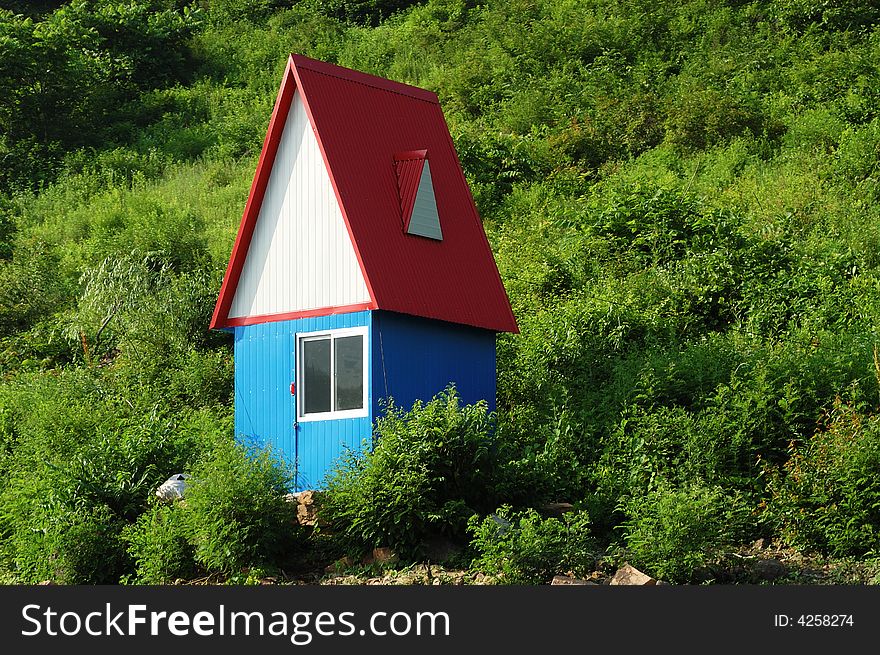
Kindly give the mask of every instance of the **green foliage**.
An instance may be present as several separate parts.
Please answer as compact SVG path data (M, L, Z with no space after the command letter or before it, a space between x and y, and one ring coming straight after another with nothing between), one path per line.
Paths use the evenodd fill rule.
M234 573L247 566L270 565L277 563L296 544L295 505L283 499L292 483L292 473L267 451L249 452L243 447L231 442L222 442L193 469L193 478L186 495L185 522L190 541L195 549L195 560L209 570Z
M720 487L703 485L697 482L676 489L664 481L659 481L656 487L643 496L630 499L624 508L629 518L623 525L627 556L634 565L666 581L679 583L691 581L700 567L716 562L725 555L727 550L741 543L751 519L748 505L742 497L728 492Z
M244 571L283 566L299 548L299 535L295 520L296 506L283 498L292 481L290 471L267 451L252 451L221 437L214 445L213 449L203 455L193 469L195 476L187 480L186 500L169 503L155 502L132 523L123 528L122 539L134 564L134 573L126 580L140 584L162 584L190 578L200 572L228 574L235 581Z
M771 482L772 496L766 509L787 540L797 546L839 556L860 555L880 549L880 483L877 472L880 461L880 422L876 416L864 416L855 406L846 404L838 399L831 410L824 416L820 427L813 436L802 443L791 443L791 455L781 472L775 472Z
M325 0L315 5L321 11L339 19L361 24L374 26L394 13L404 10L414 5L419 4L421 0Z
M120 576L127 566L126 555L121 543L120 534L124 523L118 519L108 507L100 505L70 509L50 505L39 508L27 531L17 529L10 539L14 554L13 560L17 576L27 582L33 583L48 580L61 584L110 584L118 582Z
M763 118L754 101L738 98L716 89L698 87L695 83L694 87L682 89L681 94L669 112L666 123L666 136L672 143L688 150L699 150L727 141L744 134L759 136L767 131Z
M157 0L123 3L107 2L103 0L79 0L65 5L38 21L0 10L0 135L0 159L3 163L0 190L15 186L34 186L40 180L52 179L63 152L78 147L97 144L112 135L122 117L121 109L131 110L131 103L140 91L170 84L183 79L191 62L186 41L198 23L198 11L190 7L175 8Z
M2 7L16 14L39 15L50 12L65 4L66 0L5 0Z
M77 312L68 326L68 339L81 341L87 363L121 354L123 363L138 367L139 376L161 375L168 357L183 360L188 364L198 359L205 360L206 356L197 354L193 349L217 343L219 339L207 332L214 301L213 281L203 272L186 273L175 276L158 252L142 255L136 251L130 255L106 260L83 275L84 289ZM187 365L182 365L182 371L188 371Z
M457 392L451 387L425 404L418 400L408 412L391 404L376 424L374 449L361 452L347 452L328 479L325 498L321 508L322 517L328 522L333 535L348 552L356 554L373 547L389 546L404 556L416 555L427 539L438 534L461 538L468 517L493 502L490 485L493 464L491 445L492 418L483 402L462 407Z
M585 575L591 572L597 561L598 548L591 531L591 523L586 511L567 512L562 519L543 518L532 509L515 513L510 506L502 506L496 513L481 520L475 515L469 521L468 530L473 536L471 547L479 554L473 563L476 568L492 575L500 575L505 584L539 584L548 582L555 574L573 573L577 575Z
M208 10L208 15L211 21L217 23L231 23L247 21L257 21L266 18L273 12L282 7L294 4L293 0L207 0Z
M817 26L825 29L854 31L869 29L876 25L880 18L880 9L870 3L859 2L858 0L832 0L828 1L812 0L787 0L782 2L774 3L774 14L794 28L801 29Z
M58 259L56 254L48 250L43 242L17 248L12 260L0 261L0 327L3 335L8 335L16 331L26 329L57 310L60 303L69 303L72 290L72 285L57 276ZM34 289L39 289L41 293L34 293Z
M188 469L200 453L212 450L214 443L230 434L230 410L195 406L183 411L171 401L164 406L138 406L137 386L127 387L126 380L103 377L98 370L74 369L48 377L39 373L20 375L15 384L2 385L0 401L3 482L0 486L0 514L4 526L2 551L18 577L29 582L58 578L71 583L116 582L131 564L118 534L144 511L154 489L172 473ZM79 538L102 549L100 558L90 556L79 565L80 542L67 536L68 527L75 524L82 533ZM53 568L40 562L63 562Z
M132 581L141 584L168 584L180 579L191 579L197 571L194 558L195 550L187 539L188 533L185 510L177 504L166 504L154 503L152 507L140 515L135 523L130 524L122 531L122 538L135 565L136 575Z

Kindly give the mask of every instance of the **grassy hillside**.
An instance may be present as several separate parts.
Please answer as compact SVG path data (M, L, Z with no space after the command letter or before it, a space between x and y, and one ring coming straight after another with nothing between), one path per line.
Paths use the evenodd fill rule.
M695 579L742 545L763 537L808 554L871 559L880 545L880 176L880 4L842 0L690 2L622 1L318 0L135 0L0 4L0 498L0 553L10 580L75 582L158 581L215 570L232 576L248 566L283 566L315 555L316 544L302 535L284 551L247 541L257 519L284 526L284 508L269 509L289 474L266 459L249 460L231 448L232 362L229 337L206 330L288 53L295 52L430 89L438 94L522 331L499 337L498 410L491 448L479 408L442 411L434 404L382 426L387 451L342 465L327 510L341 539L320 546L334 553L390 544L418 558L423 541L440 532L470 546L476 567L494 571L507 559L506 578L540 582L557 570L589 569L599 557L624 559L675 582ZM479 465L464 487L449 484L441 442L431 457L408 446L439 421ZM180 470L197 470L208 481L188 514L148 501L157 483ZM370 489L395 489L388 506L407 518L402 532L388 529L383 513L352 526ZM567 521L542 518L529 509L552 500L576 504ZM516 538L501 539L481 517L503 505ZM252 516L231 511L250 493ZM554 564L538 571L526 551ZM161 542L171 525L182 537ZM191 526L227 526L212 534ZM256 486L238 487L234 472ZM422 478L405 477L389 461Z

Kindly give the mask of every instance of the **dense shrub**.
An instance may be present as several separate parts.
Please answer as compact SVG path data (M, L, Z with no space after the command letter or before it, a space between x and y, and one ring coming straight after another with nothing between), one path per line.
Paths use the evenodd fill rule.
M54 178L65 152L76 148L102 144L130 128L122 108L129 109L142 90L169 85L186 77L193 64L187 41L199 22L199 12L192 7L168 8L168 3L149 0L118 3L96 0L69 2L37 21L0 9L0 34L8 45L0 58L0 121L3 137L0 141L0 158L5 163L0 173L0 189L7 190L13 187L39 187L41 181Z
M206 569L228 573L238 573L243 567L274 565L291 552L296 543L295 504L285 500L284 496L292 486L292 472L268 451L250 452L239 444L223 441L193 469L193 476L186 495L185 523L188 537L195 549L195 560Z
M862 555L880 548L880 455L880 419L860 413L854 406L846 404L838 399L813 436L803 443L792 443L790 456L781 473L771 479L772 496L769 502L768 512L788 541L796 546L814 549L837 556Z
M127 526L122 533L122 539L134 564L136 574L130 580L142 584L165 584L181 579L191 579L197 570L194 557L195 551L189 540L185 510L178 504L166 504L154 503L150 508L139 516L136 522Z
M195 474L185 502L169 505L147 500L167 473L151 474L152 463L143 476L132 478L130 466L111 448L98 446L95 452L108 459L106 463L74 457L70 467L48 465L32 471L28 485L16 479L4 493L5 517L13 520L11 533L4 539L4 553L22 581L35 582L46 579L69 584L117 583L120 579L155 585L193 576L199 570L226 574L239 572L243 567L280 567L295 550L298 538L294 518L295 506L283 499L292 479L288 471L266 452L250 452L230 442L225 434L204 452L199 463L192 468ZM148 452L141 443L132 456Z
M85 506L69 509L49 503L41 507L31 515L28 524L18 523L6 547L11 546L15 573L22 581L33 583L49 580L61 584L116 584L129 565L120 535L125 523L114 514L109 507L103 505Z
M421 0L326 0L318 4L322 12L340 19L368 25L375 25L395 12L400 11L419 3Z
M766 129L763 117L753 101L733 96L725 91L709 88L685 88L670 108L666 124L667 138L674 144L687 150L696 150L715 145L744 134L761 135Z
M425 404L418 400L408 412L391 404L376 424L374 449L348 453L337 465L336 469L328 478L322 515L344 548L354 553L378 546L390 546L402 554L415 556L426 539L439 534L461 538L469 517L492 502L490 481L493 467L491 439L492 418L483 402L462 407L457 392L451 387Z
M509 584L538 584L548 582L553 575L571 572L577 575L585 575L594 569L598 555L597 543L591 532L590 518L585 511L567 512L562 519L543 518L535 511L514 512L510 506L503 506L495 513L480 520L476 515L469 520L468 530L473 536L471 546L478 554L472 565L480 570L493 575L500 575L503 582Z
M0 548L17 577L30 583L49 578L70 583L117 582L120 576L131 572L132 563L119 536L126 526L139 519L156 487L172 473L188 470L199 455L212 452L216 442L229 438L231 410L217 407L182 410L171 401L162 409L154 405L141 406L136 384L129 386L127 378L104 375L98 370L72 368L48 377L19 375L15 384L4 384L0 396L0 440L2 444L0 498L3 521L3 533ZM100 547L100 555L79 555Z
M677 488L659 481L657 486L644 496L630 499L623 508L630 518L623 525L626 555L633 564L662 579L672 582L686 582L692 579L699 568L718 561L730 549L740 544L746 535L751 520L749 507L743 498L718 487L693 483Z

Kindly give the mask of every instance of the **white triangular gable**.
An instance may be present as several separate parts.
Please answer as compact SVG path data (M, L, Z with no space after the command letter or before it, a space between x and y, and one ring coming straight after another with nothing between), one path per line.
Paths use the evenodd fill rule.
M230 318L292 313L310 310L367 303L370 296L314 133L298 90L294 94L246 258L229 312Z
M442 241L442 233L430 170L429 161L425 160L410 220L407 229L408 234L418 235Z

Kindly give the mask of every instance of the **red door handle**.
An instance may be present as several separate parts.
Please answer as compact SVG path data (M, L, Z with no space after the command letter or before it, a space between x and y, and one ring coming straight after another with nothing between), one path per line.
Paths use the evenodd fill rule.
M290 385L290 393L291 395L295 395L295 383L292 382Z

